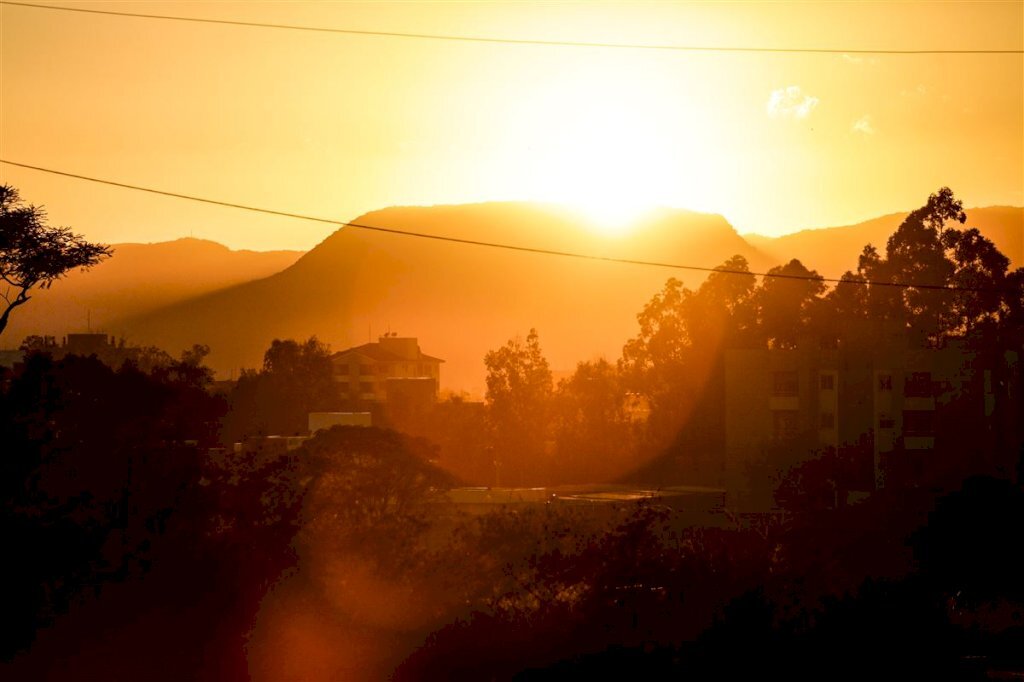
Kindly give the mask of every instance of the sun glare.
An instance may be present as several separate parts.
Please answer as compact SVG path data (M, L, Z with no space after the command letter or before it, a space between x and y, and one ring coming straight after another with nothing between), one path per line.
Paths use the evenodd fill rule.
M543 110L525 111L520 136L529 140L532 198L566 205L585 216L594 229L606 234L627 233L640 216L657 205L675 205L688 183L688 164L700 156L693 153L694 141L686 138L693 129L685 120L664 114L666 107L660 106L674 97L666 83L654 73L638 79L636 69L625 68L620 64L601 69L585 68L552 76L549 81L538 84L535 101L544 102ZM669 108L678 115L679 106Z
M669 176L668 161L658 149L653 131L644 128L641 121L621 108L606 108L588 112L587 118L574 127L563 132L550 167L554 177L550 178L551 199L567 204L586 216L596 230L611 234L626 232L638 216L660 202L664 203L659 180Z

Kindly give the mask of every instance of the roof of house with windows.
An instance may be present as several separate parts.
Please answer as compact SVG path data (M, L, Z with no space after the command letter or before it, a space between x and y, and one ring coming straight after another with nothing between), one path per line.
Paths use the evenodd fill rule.
M337 352L331 357L337 360L349 355L358 355L379 362L427 362L444 363L442 359L425 354L420 350L416 337L404 338L392 336L381 337L378 342L367 343Z

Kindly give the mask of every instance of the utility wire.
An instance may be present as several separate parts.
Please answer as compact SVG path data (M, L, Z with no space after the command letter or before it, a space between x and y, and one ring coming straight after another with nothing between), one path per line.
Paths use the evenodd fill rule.
M572 41L437 34L362 30L259 22L114 11L38 4L0 0L0 5L6 5L30 8L122 17L210 24L348 35L497 44L662 51L731 53L853 54L916 55L961 54L989 55L1008 54L1024 54L1023 49L868 49L800 48L723 46Z
M326 218L247 205L200 197L81 175L7 160L0 158L0 163L50 174L158 195L253 212L364 230L424 239L537 254L649 267L656 267L714 273L755 276L769 278L894 287L898 288L993 293L1002 290L990 288L951 286L921 283L891 282L861 279L851 280L813 276L766 272L755 272L717 267L710 267L613 257L461 238L334 220Z

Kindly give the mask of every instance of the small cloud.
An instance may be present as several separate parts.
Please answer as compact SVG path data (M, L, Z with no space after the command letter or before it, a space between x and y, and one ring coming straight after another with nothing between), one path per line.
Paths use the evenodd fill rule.
M865 135L873 135L876 131L872 123L870 115L866 114L857 119L852 125L850 130L854 133L859 133Z
M766 106L766 110L769 116L775 118L790 118L803 119L807 117L819 102L818 98L803 93L800 87L794 85L772 91Z

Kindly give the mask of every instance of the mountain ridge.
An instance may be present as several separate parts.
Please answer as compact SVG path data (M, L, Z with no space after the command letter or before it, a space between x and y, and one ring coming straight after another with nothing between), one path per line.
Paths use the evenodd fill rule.
M513 337L538 327L554 368L572 368L578 360L600 355L615 357L634 330L636 315L671 275L695 286L705 274L516 251L341 227L283 271L271 276L119 322L130 336L179 348L202 339L214 349L210 361L221 372L256 366L272 338L317 335L337 350L373 339L373 332L390 329L419 338L425 352L447 359L442 385L481 393L483 385L483 354ZM385 208L365 214L352 222L393 229L534 248L648 260L719 264L739 251L749 258L753 267L768 267L769 259L745 242L722 216L684 211L655 214L627 235L607 235L592 230L582 218L563 208L519 202L485 202L476 204Z
M108 326L116 319L150 310L238 283L263 277L285 268L297 259L303 252L279 250L271 251L234 250L214 241L183 236L175 240L148 243L130 242L112 244L114 255L87 271L75 270L48 289L36 289L31 292L31 302L14 311L3 337L4 346L17 346L25 336L34 334L59 336L70 332Z
M781 260L785 258L797 258L826 277L838 278L847 270L855 270L857 257L868 242L883 250L887 239L910 212L896 212L852 224L802 230L777 237L770 237L750 233L742 235L749 243ZM1016 268L1024 265L1024 207L997 205L964 209L968 217L962 228L978 227L982 234L992 240ZM828 248L824 248L826 241L830 243Z
M697 287L707 273L541 254L390 233L385 230L410 231L430 236L488 242L510 246L706 268L717 266L736 253L745 256L756 273L796 257L827 278L855 267L858 254L867 242L880 247L906 214L894 213L851 225L804 230L777 238L740 234L722 215L663 208L647 213L629 233L613 234L598 232L580 213L560 205L523 202L482 202L428 206L396 206L371 211L350 222L381 228L385 231L340 227L307 252L234 250L211 240L188 238L152 244L115 244L127 270L133 253L148 252L160 261L122 283L130 289L117 314L96 315L95 326L136 343L161 346L174 354L194 343L206 343L214 350L209 362L222 374L258 365L272 338L317 336L338 350L374 339L376 334L396 330L419 339L424 351L446 359L443 386L483 394L483 353L536 326L553 369L569 372L578 361L598 357L617 358L623 344L636 333L636 316L670 276ZM1016 207L969 208L967 227L977 226L1019 265L1024 209ZM189 278L189 268L219 269L225 258L259 264L215 284L207 274L191 293L179 281ZM89 292L76 291L74 276L54 287L76 301L80 317ZM50 327L27 332L58 334L73 330L58 309ZM47 314L46 305L32 306L36 319ZM176 251L192 253L189 263L173 256ZM102 273L117 256L91 271ZM167 282L173 274L177 288Z

